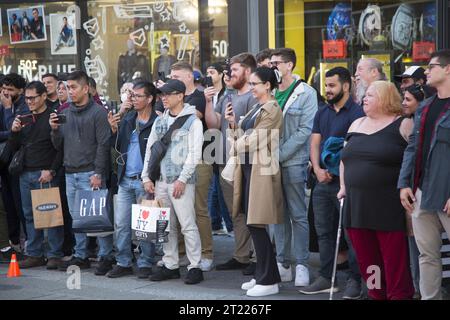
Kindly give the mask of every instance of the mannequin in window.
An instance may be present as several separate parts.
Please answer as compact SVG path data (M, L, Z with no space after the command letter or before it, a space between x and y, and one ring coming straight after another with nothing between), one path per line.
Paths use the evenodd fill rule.
M160 55L159 57L155 59L153 69L153 78L156 82L159 79L158 74L158 72L164 72L165 76L167 77L170 73L170 67L177 61L175 56L169 54L167 48L161 48L160 51Z
M127 82L131 82L138 77L144 80L151 81L151 76L150 72L149 63L147 57L137 52L133 40L129 39L127 41L127 47L128 49L126 53L119 56L118 65L118 92L123 84Z

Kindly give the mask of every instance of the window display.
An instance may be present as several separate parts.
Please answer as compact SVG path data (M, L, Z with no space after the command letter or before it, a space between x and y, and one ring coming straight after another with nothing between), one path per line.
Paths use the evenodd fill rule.
M431 53L436 50L436 1L347 1L275 0L277 23L277 46L290 46L287 42L282 42L294 33L305 40L293 44L298 56L304 59L296 71L305 79L318 79L312 73L317 73L323 76L326 71L320 68L336 64L345 65L353 72L357 62L362 57L376 57L384 63L384 71L390 80L393 74L402 73L407 65L414 64L423 64L428 60ZM286 23L292 20L292 16L296 16L301 23L295 25Z

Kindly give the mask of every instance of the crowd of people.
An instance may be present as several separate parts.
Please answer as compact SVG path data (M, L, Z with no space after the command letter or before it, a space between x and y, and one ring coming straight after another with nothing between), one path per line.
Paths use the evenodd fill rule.
M202 282L204 271L242 269L243 274L252 277L240 286L248 296L257 297L279 293L279 283L293 281L301 294L310 295L340 290L333 280L336 251L348 253L348 270L343 299L361 299L366 285L368 298L378 300L442 298L441 231L450 232L450 49L433 53L427 67L411 66L395 78L397 85L387 79L381 62L372 58L359 59L354 75L345 67L335 67L325 73L325 101L312 86L293 73L297 63L295 51L289 48L265 49L256 56L243 52L222 63L213 63L205 70L209 78L202 88L190 63L178 62L171 66L169 80L152 83L140 79L122 86L120 107L116 109L99 99L94 80L81 70L59 76L50 73L28 84L18 73L0 77L0 150L2 197L8 221L0 221L0 229L8 232L0 241L1 254L23 253L20 268L44 267L66 271L72 264L87 270L94 250L98 263L94 274L114 278L135 274L138 278L159 281L180 278L180 267L187 266L186 285ZM72 230L77 190L109 189L117 195L114 217L114 233L93 238ZM169 240L161 246L150 242L132 240L132 206L152 196L171 210ZM60 188L64 225L47 229L47 234L34 226L31 190L51 187ZM225 263L216 265L213 244L213 233L234 233L234 254ZM315 280L310 274L310 234L316 233L321 267ZM14 154L18 149L23 151L23 165L18 172L9 170L5 154ZM307 202L306 181L312 181L311 202ZM336 239L342 218L343 235L338 246ZM375 286L370 282L374 273L378 277ZM313 221L307 215L312 205Z

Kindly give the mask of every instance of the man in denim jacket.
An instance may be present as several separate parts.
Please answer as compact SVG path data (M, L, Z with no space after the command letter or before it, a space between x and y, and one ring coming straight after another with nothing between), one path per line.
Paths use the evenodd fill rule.
M278 102L283 111L284 121L280 144L280 160L282 171L283 190L286 206L284 223L274 226L278 265L282 281L292 281L292 276L290 256L291 241L293 237L296 267L295 286L309 286L309 272L307 267L309 256L309 226L307 214L307 206L305 196L305 186L307 167L309 156L309 143L312 130L314 117L318 109L317 92L292 73L296 63L296 56L295 51L289 48L282 48L273 51L270 62L272 67L276 67L281 75L282 81L275 95Z
M450 238L450 168L449 164L450 154L450 49L434 52L426 70L427 84L437 89L437 95L425 100L416 112L414 130L404 154L403 161L398 183L402 205L412 217L413 230L420 254L419 258L420 278L420 292L423 300L434 299L441 299L442 263L440 250L442 245L441 233L442 227Z

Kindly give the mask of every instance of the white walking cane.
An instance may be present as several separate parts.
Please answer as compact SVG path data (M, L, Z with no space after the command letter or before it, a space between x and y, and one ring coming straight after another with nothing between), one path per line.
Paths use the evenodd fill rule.
M339 249L340 235L341 237L342 227L342 213L343 209L344 197L339 200L340 205L339 216L338 228L337 235L335 253L333 268L332 277L329 300L333 300L333 297L335 280L337 265L337 261Z

